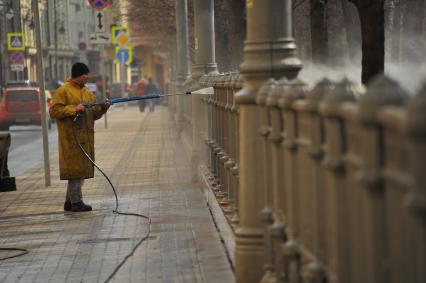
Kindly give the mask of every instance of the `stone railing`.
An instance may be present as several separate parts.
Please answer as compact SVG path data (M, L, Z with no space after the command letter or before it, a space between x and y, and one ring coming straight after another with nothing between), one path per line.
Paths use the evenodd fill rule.
M259 197L265 202L265 209L258 212L264 231L264 251L263 282L426 282L426 98L426 88L411 97L397 83L386 77L379 77L365 89L346 79L336 83L325 79L310 90L301 80L268 80L257 93L256 105L260 126L257 130L260 159L256 165L264 168L258 175L264 185L252 199L257 202ZM201 172L232 232L238 227L240 218L250 206L250 198L243 198L249 203L240 203L239 195L245 193L244 187L239 187L238 163L240 123L239 111L233 96L243 86L239 74L206 75L199 81L202 87L213 87L214 92L199 98L200 124L197 135L204 146L200 153ZM232 236L224 242L232 249Z

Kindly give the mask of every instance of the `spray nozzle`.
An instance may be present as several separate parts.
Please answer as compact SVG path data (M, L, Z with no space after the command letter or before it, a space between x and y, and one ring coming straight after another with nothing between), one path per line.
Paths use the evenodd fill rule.
M88 108L95 106L97 104L90 102L85 102L81 104Z

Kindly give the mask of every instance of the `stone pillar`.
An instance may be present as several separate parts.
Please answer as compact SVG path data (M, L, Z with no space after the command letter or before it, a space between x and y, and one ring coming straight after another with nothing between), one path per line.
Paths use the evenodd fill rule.
M199 88L198 80L204 75L211 73L217 73L217 65L215 59L215 43L214 20L214 0L194 0L195 40L195 62L192 68L192 85L188 86L192 89ZM196 96L192 95L192 145L191 160L193 168L193 181L196 181L197 177L199 158L201 143L199 137L200 122L201 109Z
M264 206L263 195L264 186L262 177L257 173L263 171L258 168L259 160L264 157L259 155L258 132L260 126L258 116L258 106L256 106L256 94L261 85L270 77L278 79L284 76L288 78L296 77L301 68L301 62L296 56L296 46L292 36L291 13L291 0L247 0L247 36L244 49L244 60L240 69L245 81L243 89L236 94L236 100L240 108L240 158L239 162L240 170L240 226L236 231L236 276L237 282L257 282L261 279L264 262L263 240L265 228L259 214Z
M183 89L183 85L186 80L190 77L188 41L188 20L187 0L176 0L176 35L177 51L176 49L177 57L176 75L177 85L177 89L174 90L180 93ZM183 111L184 107L183 105L184 101L182 96L178 96L176 105L177 109L177 125L179 133L183 130Z
M182 83L186 81L190 76L189 61L188 38L188 20L187 0L176 0L176 21L177 59L177 81Z
M197 79L203 75L217 72L217 66L215 58L215 41L214 18L214 0L194 0L195 42L195 62L192 68L193 79Z

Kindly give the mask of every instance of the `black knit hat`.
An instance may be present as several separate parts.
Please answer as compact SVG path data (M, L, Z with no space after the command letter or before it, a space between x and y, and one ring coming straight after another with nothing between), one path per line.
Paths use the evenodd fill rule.
M75 78L80 76L84 74L86 74L90 72L88 66L85 64L80 62L76 62L72 67L71 74L72 72L72 78Z

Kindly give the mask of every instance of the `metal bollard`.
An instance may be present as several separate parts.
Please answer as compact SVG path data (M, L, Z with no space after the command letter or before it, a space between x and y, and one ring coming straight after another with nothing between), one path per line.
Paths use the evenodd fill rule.
M16 191L16 186L15 177L10 177L10 174L7 165L8 152L10 147L11 141L11 137L9 132L0 132L0 161L1 165L0 172L0 192L15 191Z

